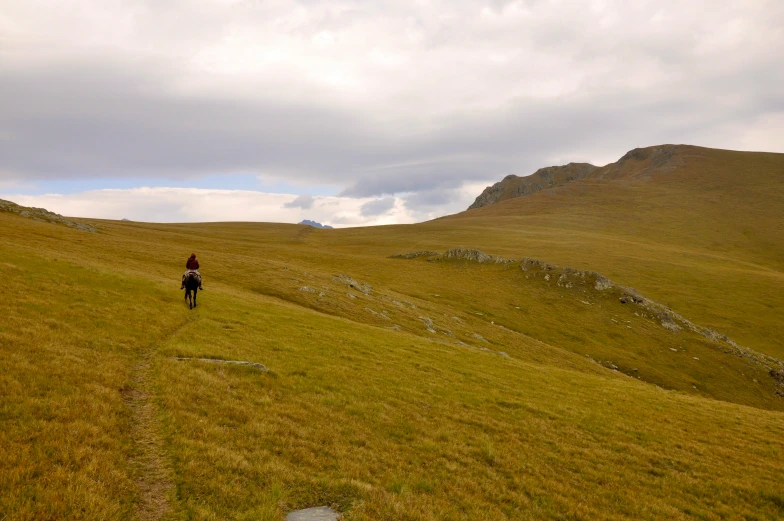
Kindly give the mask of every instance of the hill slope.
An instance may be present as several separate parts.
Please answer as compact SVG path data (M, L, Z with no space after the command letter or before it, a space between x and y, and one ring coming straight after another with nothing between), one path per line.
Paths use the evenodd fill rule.
M780 326L784 302L784 226L780 217L784 209L784 154L723 151L689 146L657 147L630 152L619 162L594 172L603 178L590 178L521 198L512 199L436 221L432 225L432 238L459 228L461 244L484 248L504 256L528 256L582 269L590 269L643 292L647 296L668 305L701 324L719 330L743 344L778 357L784 356L784 341ZM653 160L668 156L663 170L651 176ZM653 153L653 149L674 149L673 155Z
M542 212L522 210L515 199L423 225L325 231L303 226L242 223L173 225L90 220L96 234L0 213L0 271L7 297L0 302L0 386L3 392L0 437L0 510L11 519L282 519L288 510L328 503L345 514L343 519L597 519L778 518L784 511L784 491L778 478L784 468L784 400L775 394L776 381L761 365L687 328L669 330L651 310L633 302L621 303L625 291L605 287L596 275L567 271L563 266L594 270L665 304L692 321L724 333L745 306L743 290L731 293L703 274L732 274L743 288L769 284L776 304L779 272L769 250L746 258L728 241L721 256L660 230L670 210L650 202L655 226L642 222L633 243L615 228L592 229L612 208L594 204L636 194L627 187L609 197L589 180L575 192L537 193L526 199ZM194 311L186 309L177 290L184 256L197 251L207 287ZM468 249L439 256L454 246L469 246L518 260L496 262ZM704 307L721 314L713 325L691 311ZM254 367L213 363L210 359L262 363L269 373ZM759 314L752 323L756 329L770 328L773 318ZM696 300L690 309L677 305L680 293ZM632 277L639 268L652 268L653 276ZM690 267L688 284L683 284L683 265ZM425 255L389 256L429 249ZM776 355L772 344L761 342L765 352ZM524 255L547 262L522 262Z

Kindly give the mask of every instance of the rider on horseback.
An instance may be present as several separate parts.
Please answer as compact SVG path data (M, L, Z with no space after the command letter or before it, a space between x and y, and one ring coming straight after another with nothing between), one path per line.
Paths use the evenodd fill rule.
M186 262L186 270L182 277L182 284L180 290L185 289L185 285L187 277L191 274L195 275L199 282L199 290L203 290L202 283L202 277L199 271L199 263L196 258L196 254L193 252Z

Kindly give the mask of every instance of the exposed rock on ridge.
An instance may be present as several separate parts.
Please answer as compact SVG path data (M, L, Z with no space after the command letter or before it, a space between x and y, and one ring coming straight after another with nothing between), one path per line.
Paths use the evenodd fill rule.
M775 393L784 397L784 361L739 345L727 336L714 330L697 325L665 306L643 296L635 289L620 285L594 271L580 270L569 267L562 267L539 260L522 257L519 268L526 273L526 277L542 278L546 282L565 288L581 287L601 292L609 292L617 297L620 305L631 304L641 307L658 320L663 328L673 333L677 333L685 329L694 332L719 345L725 351L746 359L764 368L774 380ZM428 262L438 261L461 260L485 264L496 263L513 264L519 261L490 255L476 249L455 248L439 256L429 256ZM414 258L418 256L396 255L397 258Z
M92 226L82 223L75 222L60 215L42 208L37 208L21 206L10 201L0 199L0 211L17 214L17 215L41 222L47 222L53 224L60 224L81 231L94 232L97 230Z
M485 189L476 199L469 209L477 208L498 202L503 200L532 194L550 188L556 187L587 176L598 167L587 163L570 163L562 166L553 166L539 169L533 174L523 177L512 175L507 176L501 181Z
M672 172L685 163L688 157L702 154L699 147L667 144L658 146L634 149L628 152L616 162L599 168L586 163L570 163L564 166L556 166L539 169L534 174L524 177L512 175L506 177L501 181L485 189L468 209L478 208L509 199L533 194L546 189L560 186L582 179L613 181L620 179L645 181L656 175Z
M685 158L699 149L686 145L663 145L653 147L637 148L628 152L616 162L597 169L588 176L589 178L606 180L623 179L648 180L653 176L672 172L685 163Z

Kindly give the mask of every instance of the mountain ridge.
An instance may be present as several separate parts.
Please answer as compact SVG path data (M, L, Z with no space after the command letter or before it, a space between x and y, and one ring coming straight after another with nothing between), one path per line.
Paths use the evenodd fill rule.
M616 161L600 167L585 163L575 163L571 162L566 165L545 167L527 176L508 175L502 180L486 188L468 208L469 210L486 206L510 199L531 195L544 190L556 188L578 180L605 180L610 181L622 179L641 181L647 181L656 175L669 173L684 165L687 160L704 155L708 149L691 145L673 144L665 144L632 149Z
M598 167L587 163L569 163L566 165L545 167L539 169L531 175L522 177L512 174L507 176L502 180L486 188L467 209L473 209L496 203L508 199L528 195L586 177Z

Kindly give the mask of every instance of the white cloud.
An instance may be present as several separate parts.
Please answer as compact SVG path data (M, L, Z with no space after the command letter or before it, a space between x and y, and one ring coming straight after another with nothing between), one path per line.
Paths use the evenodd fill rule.
M338 227L413 223L460 211L473 201L474 194L468 191L459 193L450 200L421 211L415 207L407 208L402 198L377 199L324 196L312 196L312 205L307 208L285 204L297 199L295 195L242 190L226 190L183 188L148 188L96 190L64 195L60 194L30 195L7 193L0 196L24 206L41 207L68 216L119 220L125 218L136 221L163 222L251 221L258 222L281 222L296 223L306 218Z

